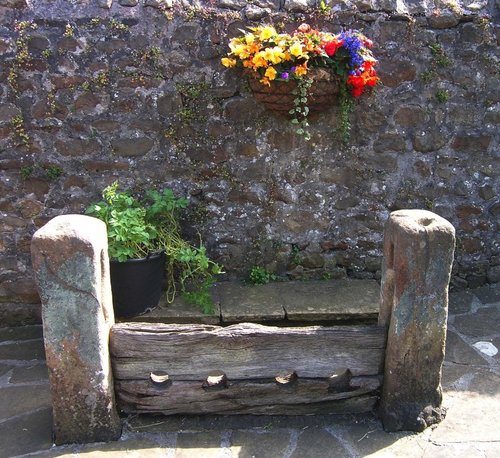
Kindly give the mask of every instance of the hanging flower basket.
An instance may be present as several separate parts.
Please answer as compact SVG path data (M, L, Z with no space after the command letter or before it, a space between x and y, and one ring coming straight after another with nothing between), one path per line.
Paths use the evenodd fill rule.
M260 78L253 72L249 74L249 86L256 100L261 103L267 108L275 112L288 115L290 111L294 108L298 85L297 80L281 81L275 81L270 85L265 85L260 82ZM311 112L320 112L328 109L337 102L340 86L340 79L325 69L314 69L309 72L309 76L312 80L312 84L308 91L307 104Z
M377 61L371 52L372 42L359 31L352 30L335 34L313 30L309 24L302 24L293 33L278 33L274 27L269 25L250 28L248 32L242 31L242 35L231 39L229 44L230 52L220 60L226 68L241 67L249 76L250 86L257 100L273 111L290 114L292 124L296 125L296 132L307 140L311 138L308 129L309 125L307 121L308 114L313 111L321 111L332 105L339 105L339 135L345 141L349 138L349 115L355 99L375 86L379 81L375 68Z

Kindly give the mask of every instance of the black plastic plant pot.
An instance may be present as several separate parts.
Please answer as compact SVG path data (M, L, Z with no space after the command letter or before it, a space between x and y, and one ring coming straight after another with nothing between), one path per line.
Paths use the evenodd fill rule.
M152 254L145 258L136 259L132 259L122 262L114 260L110 261L110 269L111 283L115 316L119 318L126 318L142 314L151 309L157 306L161 296L166 257L164 251Z

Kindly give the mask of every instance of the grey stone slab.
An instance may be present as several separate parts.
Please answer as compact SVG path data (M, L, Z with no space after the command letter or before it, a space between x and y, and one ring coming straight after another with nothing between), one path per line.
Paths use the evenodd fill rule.
M488 364L486 360L481 357L479 353L465 342L455 333L449 330L448 329L446 341L445 361L458 364L486 366Z
M222 318L222 322L240 322L244 321L257 322L288 319L292 321L331 321L355 319L377 319L379 305L380 287L375 280L334 280L330 281L279 282L262 285L250 285L229 282L217 284L216 294L220 301Z
M0 364L0 377L7 373L8 372L13 369L14 366L5 364Z
M168 438L164 441L154 436L146 437L133 437L123 438L119 441L113 441L105 443L90 444L86 444L78 448L78 456L97 458L103 457L110 458L121 458L125 457L134 458L161 458L172 455L166 455L173 450L175 439Z
M479 301L476 296L467 290L460 291L454 292L449 295L449 314L462 314L470 312L472 309L473 305L480 305Z
M164 323L191 324L210 324L215 325L220 324L220 311L219 304L215 301L215 309L213 315L206 315L198 306L188 303L181 298L176 298L172 303L168 304L164 295L160 301L158 307L142 315L125 321L147 322Z
M14 416L30 412L42 408L51 406L51 397L48 383L39 385L21 386L10 386L0 388L0 420L4 420Z
M478 288L472 291L484 305L496 304L500 305L500 283L496 283L498 284L483 286L485 287Z
M6 457L20 456L25 454L42 450L48 450L52 444L52 417L51 408L47 408L36 412L28 414L0 423L0 428L1 448L0 455ZM50 455L54 457L59 455Z
M471 381L470 387L474 392L491 397L493 399L497 398L500 403L500 375L490 371L486 370L478 370L474 375ZM500 440L500 436L498 439Z
M348 425L372 418L371 414L351 414L347 415L333 414L303 415L212 415L193 415L185 416L177 415L167 416L139 415L129 418L127 422L128 430L134 432L151 432L155 433L167 431L171 432L180 431L207 431L247 430L251 428L264 429L287 429L291 428L302 429L310 427L324 427L334 425Z
M199 433L178 433L175 456L177 458L220 458L221 437L220 433L208 432L201 432Z
M376 320L379 310L380 287L376 281L372 280L345 280L292 282L276 284L276 288L279 296L279 303L284 307L288 319L299 321L317 321L340 320L372 318Z
M377 452L385 452L392 449L390 448L399 441L403 440L408 437L413 435L413 433L407 432L388 433L384 431L380 422L373 419L372 421L354 422L340 430L341 437L351 445L352 449L356 451L356 456L364 457L367 456L378 456ZM382 456L395 456L387 452L387 455L379 455Z
M10 343L5 343L0 345L0 360L45 360L45 354L44 345L42 340L34 340L32 341L18 341Z
M491 336L500 334L500 306L490 306L481 308L471 315L457 316L454 321L454 325L459 332L465 335L482 340L488 336Z
M457 364L453 363L449 363L445 361L443 365L442 374L442 386L444 390L464 391L469 389L470 382L471 376L471 368L466 365Z
M289 446L291 436L290 431L279 429L270 431L234 431L231 437L231 452L233 457L244 458L266 458L270 456L280 457L284 456Z
M32 325L30 326L11 327L5 328L0 328L0 341L17 341L22 340L43 339L43 331L41 325Z
M14 368L10 383L14 384L41 381L48 381L48 370L46 364L38 364L26 367L23 366Z
M470 384L470 389L465 391L451 391L445 392L443 403L447 408L447 414L445 419L439 426L434 429L430 430L430 439L434 442L442 444L459 443L478 443L499 440L500 408L500 393L498 393L498 380L496 387L492 384L492 390L496 389L497 393L493 396L481 394L474 390L474 385Z
M220 303L222 321L227 323L281 320L285 319L285 313L280 300L278 291L276 287L277 283L272 283L264 285L248 285L240 283L230 282L222 282L216 285L215 293Z
M337 456L340 457L345 457L350 456L349 452L339 440L324 429L320 428L308 428L299 435L296 446L289 458L321 458Z

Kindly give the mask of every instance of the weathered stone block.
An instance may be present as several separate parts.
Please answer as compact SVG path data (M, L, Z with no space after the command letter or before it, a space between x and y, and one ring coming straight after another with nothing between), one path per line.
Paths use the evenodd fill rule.
M441 385L441 370L444 357L448 303L448 286L450 278L455 240L455 230L450 223L436 214L423 210L401 210L392 213L386 225L384 240L384 261L382 270L381 303L379 323L388 326L388 336L385 363L384 381L380 410L385 429L389 431L406 430L420 431L444 418L445 412L441 407L442 398Z
M42 313L46 356L52 395L54 436L56 444L116 440L120 434L120 421L115 408L113 384L108 347L109 330L114 321L109 274L106 228L104 223L94 218L80 215L57 216L35 233L32 243L32 260L42 301Z

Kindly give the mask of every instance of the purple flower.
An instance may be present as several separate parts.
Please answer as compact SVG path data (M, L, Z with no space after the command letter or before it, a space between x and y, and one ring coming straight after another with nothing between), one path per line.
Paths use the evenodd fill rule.
M282 79L286 79L285 80L289 78L289 74L288 72L284 72L283 73L282 72L280 76Z
M294 72L295 72L297 68L298 67L294 66L292 68L291 66L291 71Z

